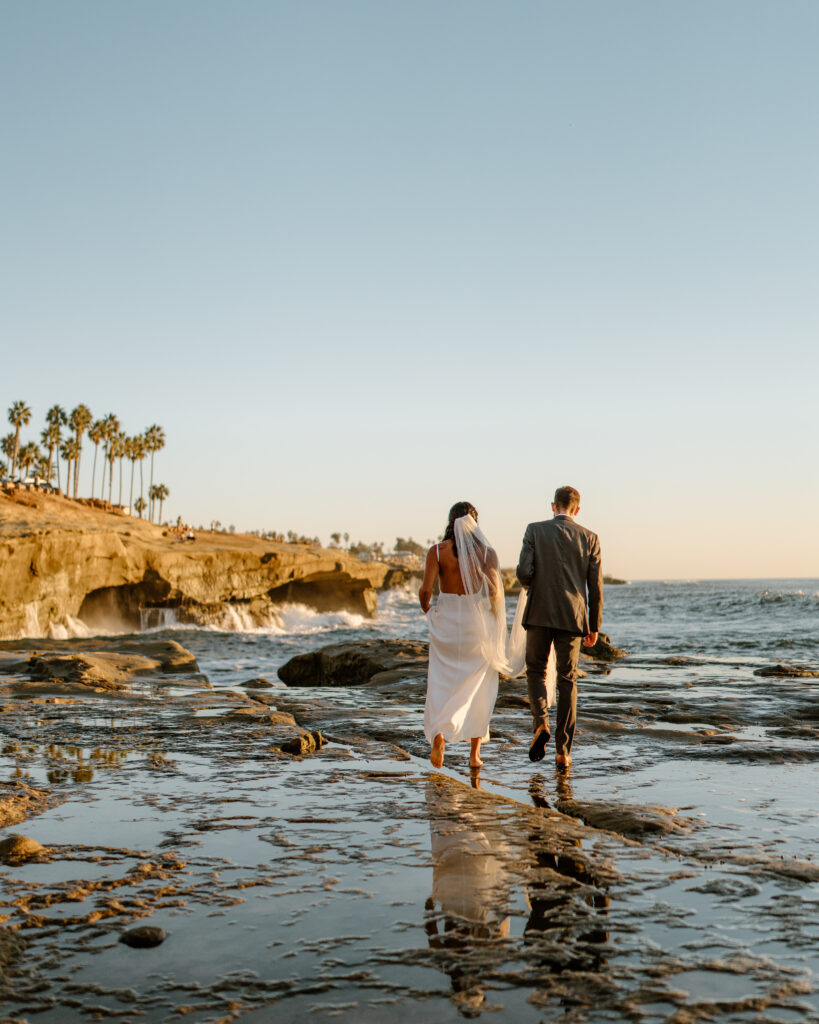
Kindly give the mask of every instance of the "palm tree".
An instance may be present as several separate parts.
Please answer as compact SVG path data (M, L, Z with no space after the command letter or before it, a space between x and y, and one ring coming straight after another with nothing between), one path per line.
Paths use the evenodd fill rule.
M103 433L104 449L103 464L109 461L109 503L111 496L111 481L113 461L111 455L111 451L113 440L120 430L120 424L118 419L113 413L109 413L103 419L101 423ZM103 471L103 483L101 492L101 496L104 500L104 469Z
M6 467L9 477L11 477L10 467L14 450L15 438L14 433L9 433L0 442L0 448L5 455L7 456L9 461Z
M27 477L29 469L42 456L38 447L35 442L29 442L19 448L18 460L19 465L23 471L23 480Z
M53 471L49 457L41 454L35 465L35 473L39 475L45 482L50 483L53 476Z
M155 424L146 429L144 434L147 450L151 455L150 488L153 489L154 465L154 454L165 446L165 437L163 428ZM153 519L153 506L152 504L150 518Z
M81 456L82 440L82 436L92 421L92 415L88 407L80 403L72 412L69 418L69 425L75 432L75 438L77 445L77 454L74 472L73 491L73 498L76 499L78 495L78 487Z
M169 494L169 489L163 484L158 484L151 487L149 493L152 503L157 502L159 503L159 513L157 522L161 524L161 517L162 505Z
M117 430L108 440L106 456L109 468L108 493L108 503L112 504L112 495L113 479L114 463L120 454L120 449L124 435Z
M47 449L47 456L45 457L46 471L42 474L49 482L53 475L54 450L59 446L61 439L61 434L58 426L49 424L41 433L41 441Z
M29 424L31 417L31 411L24 401L15 401L8 410L8 419L11 425L16 428L12 459L11 476L13 477L16 470L17 461L19 449L19 438L21 426Z
M95 446L94 459L92 473L92 481L91 498L94 499L96 464L99 445L105 438L104 420L96 420L91 425L88 431L89 438Z
M117 434L115 441L116 455L119 461L119 494L118 503L121 508L122 505L122 462L127 453L127 444L130 438L123 432Z
M65 495L68 496L70 490L71 480L72 462L74 465L74 479L76 484L76 469L79 457L79 444L75 439L71 438L63 443L60 449L60 454L66 461L68 465Z
M129 498L129 510L133 515L133 500L134 474L135 464L139 456L140 449L142 444L142 438L140 434L135 436L126 438L125 445L125 453L131 463L130 491Z
M62 441L62 427L67 424L68 418L64 409L58 405L54 405L47 411L46 416L47 427L42 436L43 443L49 447L49 467L52 467L53 452L57 451L57 485L60 489L60 477L59 448ZM48 481L52 478L51 468L49 468ZM45 434L49 434L48 441Z
M145 502L143 496L144 490L143 467L143 463L147 455L147 447L144 435L138 435L138 444L136 450L135 457L139 464L140 474L140 500L145 508ZM139 518L142 518L141 513Z
M146 504L145 500L140 495L137 499L134 505L135 510L138 512L140 520L142 519Z

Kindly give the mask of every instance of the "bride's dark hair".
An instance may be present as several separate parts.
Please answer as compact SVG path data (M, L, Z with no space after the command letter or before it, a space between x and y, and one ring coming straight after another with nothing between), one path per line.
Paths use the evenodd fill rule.
M456 558L458 557L457 548L454 531L454 524L457 519L467 515L472 515L477 523L478 517L478 513L475 507L469 502L465 501L461 501L452 506L449 512L448 523L443 537L443 541L451 540L453 552Z

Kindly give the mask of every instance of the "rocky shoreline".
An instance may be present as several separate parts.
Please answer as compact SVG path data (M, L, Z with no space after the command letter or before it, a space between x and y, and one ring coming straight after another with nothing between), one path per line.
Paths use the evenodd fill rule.
M808 858L783 857L755 828L752 841L703 820L689 791L685 807L649 800L633 782L638 753L619 763L623 739L661 749L658 763L714 771L731 751L747 759L725 696L681 716L675 693L605 639L584 657L579 770L571 775L527 763L525 689L520 679L502 683L484 772L470 778L463 751L451 751L444 772L431 773L419 722L426 674L425 643L382 638L297 651L270 679L235 668L219 690L201 670L201 657L173 641L148 636L0 643L2 758L12 777L0 785L0 878L0 996L7 1019L161 1021L185 1015L197 1020L377 1019L387 1006L403 1020L427 1011L471 1017L496 1009L528 1024L538 1024L549 1007L577 1022L646 1018L654 1004L665 1006L664 1020L713 1020L713 985L720 989L719 1015L773 1023L784 1012L813 1020L812 988L802 961L816 916L809 892L819 881L819 868ZM809 698L796 680L777 714L803 722ZM736 944L761 926L755 896L762 894L770 935ZM603 789L583 773L604 751ZM618 778L628 785L626 800L617 794ZM527 782L515 784L517 765Z

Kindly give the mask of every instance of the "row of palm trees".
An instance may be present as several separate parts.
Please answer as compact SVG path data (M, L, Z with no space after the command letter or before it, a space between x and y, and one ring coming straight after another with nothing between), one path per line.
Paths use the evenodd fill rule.
M102 445L102 468L99 497L104 500L107 480L108 502L113 504L114 466L119 464L118 504L123 505L123 459L130 460L129 506L137 511L141 519L146 508L152 522L156 511L160 522L162 506L170 491L164 484L154 484L154 457L166 445L163 427L153 424L142 433L130 436L123 431L119 420L113 412L95 420L87 405L79 404L69 414L59 405L52 406L46 414L46 425L40 435L42 447L32 441L22 444L20 440L21 428L31 423L31 408L23 401L16 401L8 409L8 420L15 430L0 441L0 447L9 460L9 475L13 480L18 470L25 476L33 473L50 483L56 478L58 489L78 499L80 472L85 434L94 446L94 455L90 498L95 499L98 454ZM147 503L143 497L144 489L143 462L150 454L150 478ZM135 467L139 464L139 496L134 502ZM64 490L61 481L61 459L66 463L66 481Z

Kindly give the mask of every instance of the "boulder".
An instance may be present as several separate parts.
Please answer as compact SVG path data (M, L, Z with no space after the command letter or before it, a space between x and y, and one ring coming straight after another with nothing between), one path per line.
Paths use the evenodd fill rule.
M40 843L29 837L13 833L0 843L0 861L9 865L20 864L33 859L38 859L44 854L48 852Z
M427 673L428 644L420 642L384 639L331 645L293 658L278 670L279 678L288 686L351 686L372 683L388 683L402 678Z
M161 928L154 926L139 926L123 932L120 936L119 941L133 948L151 948L160 945L167 938L167 933Z
M297 756L302 756L313 753L322 749L326 742L325 738L319 730L311 732L306 732L292 738L282 743L279 748L282 752L291 754Z
M284 753L288 753L297 756L303 756L315 752L317 745L314 736L309 733L304 733L286 741L281 744L280 748Z
M593 646L589 647L582 645L580 651L583 656L604 661L610 661L627 656L628 651L614 647L611 643L610 637L606 634L601 632L598 636L597 642Z

